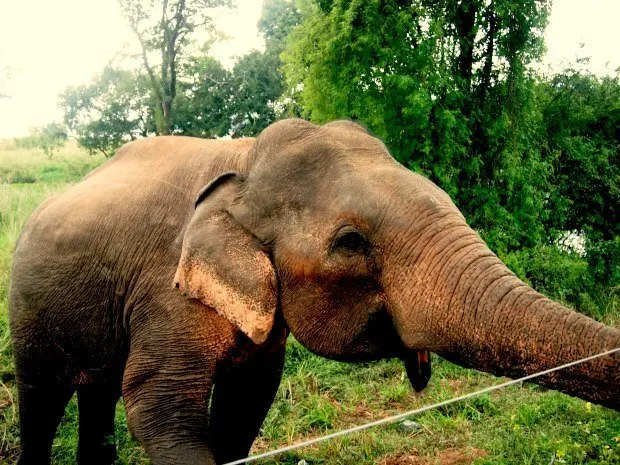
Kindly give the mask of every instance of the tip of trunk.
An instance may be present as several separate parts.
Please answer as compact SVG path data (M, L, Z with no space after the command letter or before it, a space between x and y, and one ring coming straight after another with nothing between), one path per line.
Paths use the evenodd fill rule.
M431 363L430 352L426 350L422 350L420 351L415 351L407 356L404 360L406 372L412 386L416 392L421 392L427 385L431 377Z

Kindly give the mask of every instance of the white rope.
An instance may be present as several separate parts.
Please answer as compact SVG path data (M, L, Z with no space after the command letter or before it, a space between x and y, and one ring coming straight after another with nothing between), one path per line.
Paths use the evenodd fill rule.
M329 440L381 425L392 423L410 416L415 415L440 407L464 400L479 395L496 390L541 376L560 370L620 351L620 347L600 353L536 373L495 385L467 394L399 414L347 429L309 440L245 458L226 463L225 465L238 465L253 462L260 459L266 458L299 448L309 446L320 442Z

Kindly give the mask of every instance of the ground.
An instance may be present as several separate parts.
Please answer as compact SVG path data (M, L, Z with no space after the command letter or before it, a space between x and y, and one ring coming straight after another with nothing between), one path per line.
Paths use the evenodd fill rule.
M620 463L620 413L532 385L523 385L508 388L428 412L412 419L419 426L408 431L396 424L377 428L256 462L263 465L297 464L303 459L309 464L449 465L481 464L591 464L608 465ZM311 354L292 338L288 346L285 373L275 401L252 452L258 453L360 424L464 394L503 381L492 376L461 368L434 356L433 378L423 393L415 394L408 384L402 364L396 360L354 365L328 361ZM14 463L18 449L18 430L16 396L7 319L7 295L12 251L22 225L34 208L46 197L62 191L103 161L103 157L90 157L71 143L50 159L35 150L14 149L9 142L0 143L0 463ZM53 446L53 464L74 464L77 435L77 407L74 399L68 407ZM128 434L123 406L121 401L117 409L116 439L121 464L149 463L143 450ZM616 324L619 320L620 309L613 309L606 322Z

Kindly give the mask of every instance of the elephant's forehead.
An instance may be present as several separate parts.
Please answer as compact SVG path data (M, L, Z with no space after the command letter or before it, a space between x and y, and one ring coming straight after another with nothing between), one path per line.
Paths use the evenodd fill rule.
M336 171L343 167L358 166L362 168L372 168L374 164L381 163L394 164L395 162L385 147L379 140L364 134L357 134L353 137L346 138L329 136L317 133L312 133L306 137L291 144L285 145L275 145L263 153L249 176L262 177L275 173L286 176L292 176L311 177L313 173L328 173Z

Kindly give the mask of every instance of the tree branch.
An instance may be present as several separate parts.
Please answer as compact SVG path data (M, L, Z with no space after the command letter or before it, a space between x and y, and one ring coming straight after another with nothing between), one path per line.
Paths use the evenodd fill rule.
M142 54L143 62L148 74L150 82L158 100L163 103L163 96L160 88L155 77L154 72L148 61L147 54L147 49L143 39L136 25L132 21L130 25L131 28L138 38L142 49Z

